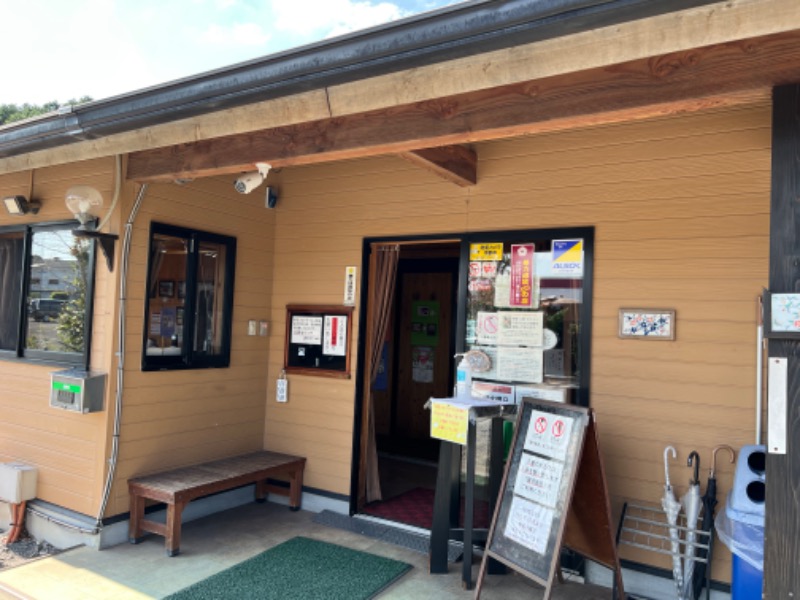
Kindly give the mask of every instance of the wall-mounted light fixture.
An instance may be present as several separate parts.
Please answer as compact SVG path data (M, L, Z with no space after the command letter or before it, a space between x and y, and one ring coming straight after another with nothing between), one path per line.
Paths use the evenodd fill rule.
M41 206L41 202L34 200L28 201L24 196L18 195L3 198L3 203L9 214L21 216L30 213L34 215L38 213Z
M99 232L94 229L94 221L98 218L103 206L103 198L99 191L90 186L84 185L69 187L66 193L65 202L67 207L81 224L73 233L74 237L97 239L105 257L109 271L113 271L114 247L119 235Z

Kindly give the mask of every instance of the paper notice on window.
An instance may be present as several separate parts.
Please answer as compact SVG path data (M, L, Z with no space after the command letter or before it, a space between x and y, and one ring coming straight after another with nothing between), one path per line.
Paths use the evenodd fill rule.
M532 411L524 445L524 450L564 461L566 456L571 434L574 418L541 411Z
M476 320L476 334L478 344L484 344L495 345L497 342L497 335L499 324L498 313L484 312L478 312Z
M554 460L546 459L523 452L521 458L514 487L514 492L538 503L555 508L557 505L564 467L564 463Z
M346 352L346 340L347 316L333 316L329 315L324 317L323 346L323 354L335 356L345 356Z
M497 350L497 363L496 372L498 381L508 381L530 383L541 383L543 379L543 352L541 348L500 347Z
M497 345L542 347L544 342L544 312L519 312L501 311L497 313L498 318Z
M322 345L322 333L323 317L319 316L292 316L290 343L294 344L311 345Z
M513 496L504 532L506 537L539 554L545 554L554 516L554 509L532 502L519 496Z
M511 275L508 270L504 271L498 270L495 281L494 306L498 308L506 308L510 307L511 283Z
M496 401L505 404L515 404L515 391L514 386L506 384L474 381L472 385L472 396Z

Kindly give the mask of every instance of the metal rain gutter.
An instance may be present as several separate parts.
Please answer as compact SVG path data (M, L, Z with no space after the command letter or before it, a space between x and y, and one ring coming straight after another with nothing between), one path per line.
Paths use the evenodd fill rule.
M111 98L75 106L0 128L0 158L22 154L164 123L379 75L571 34L717 2L716 0L497 0L473 0L350 34Z

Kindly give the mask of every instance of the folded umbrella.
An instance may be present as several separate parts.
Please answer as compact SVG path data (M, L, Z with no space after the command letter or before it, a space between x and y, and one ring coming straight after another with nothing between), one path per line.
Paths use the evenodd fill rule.
M705 493L702 498L703 506L703 519L700 527L702 531L709 532L708 545L711 546L713 534L714 512L717 504L716 495L716 455L719 450L727 450L730 454L730 464L735 462L735 452L733 448L727 445L721 445L714 448L712 452L712 461ZM693 578L694 597L698 599L705 583L707 569L710 574L711 565L699 561L695 567ZM698 557L708 560L709 551L704 548L698 550ZM707 600L710 598L710 587L706 588L706 594Z
M694 476L690 483L689 490L681 499L681 503L685 512L686 520L685 551L685 558L683 568L683 587L681 594L681 600L694 600L693 575L696 561L694 559L699 515L703 508L703 504L700 491L699 475L700 461L699 454L695 451L691 451L687 461L688 466L694 466Z
M677 527L678 516L681 509L681 505L676 498L669 479L668 460L668 454L671 453L673 458L677 458L677 453L674 447L668 445L664 451L664 459L665 481L664 494L662 498L662 507L666 515L669 526L673 567L673 578L679 599L683 589L683 574L681 557L680 536Z

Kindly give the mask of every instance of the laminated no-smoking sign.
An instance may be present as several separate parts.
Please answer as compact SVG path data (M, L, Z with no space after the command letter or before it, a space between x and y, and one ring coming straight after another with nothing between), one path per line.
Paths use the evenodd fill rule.
M566 416L532 410L525 440L524 450L563 461L566 455L574 419Z

